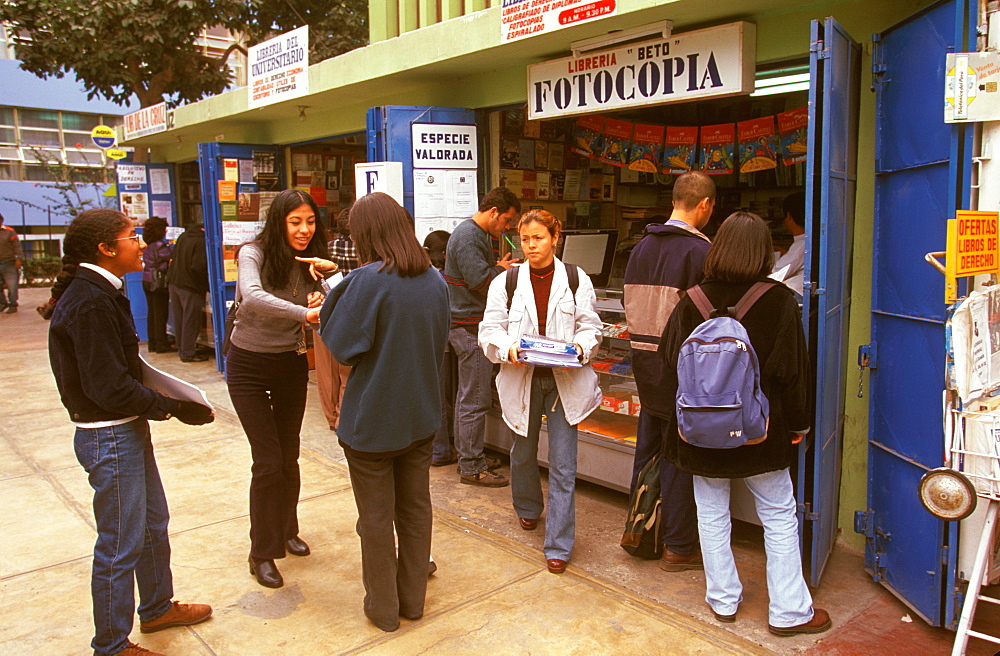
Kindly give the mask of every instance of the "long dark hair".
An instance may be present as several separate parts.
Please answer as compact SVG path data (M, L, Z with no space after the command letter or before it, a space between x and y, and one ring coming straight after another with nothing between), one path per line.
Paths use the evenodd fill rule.
M724 221L717 232L703 265L705 277L727 282L749 282L765 277L771 273L773 266L773 248L770 231L765 221L758 215L746 212L734 212Z
M381 192L374 192L356 200L350 212L350 228L362 265L381 260L378 271L395 272L401 277L415 277L426 271L432 265L425 249L421 247L415 235L412 222L408 220L406 211L390 196Z
M99 254L98 246L102 244L113 245L119 233L132 224L130 220L123 212L111 209L99 208L82 211L70 224L63 240L63 268L57 276L51 291L51 297L57 301L74 278L79 264L84 263L96 264Z
M278 193L268 210L266 221L263 229L254 241L262 251L263 263L261 274L263 283L271 289L280 289L288 286L293 266L299 265L304 275L308 275L308 265L294 261L294 256L329 258L329 253L326 243L326 233L318 207L310 195L298 189L288 189ZM316 218L314 234L305 251L296 251L288 244L286 221L287 215L304 204L308 205L314 213Z

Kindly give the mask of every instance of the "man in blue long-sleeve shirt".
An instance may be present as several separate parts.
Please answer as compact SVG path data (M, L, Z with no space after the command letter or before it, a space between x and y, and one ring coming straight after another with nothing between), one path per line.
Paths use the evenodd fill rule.
M497 187L485 195L476 214L456 227L448 242L443 273L449 289L451 320L449 342L458 360L458 387L455 405L455 442L459 458L459 474L462 483L491 487L501 487L510 484L506 477L491 470L484 453L485 417L491 403L490 380L493 368L478 344L478 329L485 309L487 292L491 281L514 262L509 254L497 261L492 249L491 237L496 238L519 218L521 210L518 198L506 187Z

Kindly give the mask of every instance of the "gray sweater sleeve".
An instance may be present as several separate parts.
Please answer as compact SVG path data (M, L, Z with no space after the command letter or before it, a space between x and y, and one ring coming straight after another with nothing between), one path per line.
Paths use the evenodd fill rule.
M238 279L240 302L231 339L234 346L250 351L264 353L279 353L295 350L303 337L303 327L307 312L306 304L308 293L317 287L308 275L304 280L294 281L284 289L264 289L261 279L262 252L255 244L247 244L240 250ZM293 296L292 289L297 288L298 294Z

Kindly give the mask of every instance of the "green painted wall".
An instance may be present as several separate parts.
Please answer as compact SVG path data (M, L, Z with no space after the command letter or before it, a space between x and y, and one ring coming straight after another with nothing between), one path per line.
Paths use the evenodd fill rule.
M185 161L196 157L196 142L217 139L228 142L289 144L363 131L366 109L384 104L435 105L487 108L526 101L526 65L567 55L569 42L615 29L666 19L674 20L674 31L679 32L740 20L756 22L758 29L757 59L760 64L804 57L809 53L809 20L832 15L864 48L861 77L857 196L852 298L848 344L844 359L847 383L839 521L842 542L861 550L865 543L853 530L853 512L866 507L867 471L868 398L857 399L856 347L868 342L870 326L874 173L874 95L868 90L872 33L882 31L929 4L931 0L905 0L790 3L779 0L674 0L620 0L618 17L502 46L499 42L499 8L467 15L398 36L384 34L387 40L310 67L311 96L248 112L243 88L175 111L177 129L134 143L151 147L152 161ZM307 106L305 120L298 120L298 105ZM395 2L380 19L395 12Z

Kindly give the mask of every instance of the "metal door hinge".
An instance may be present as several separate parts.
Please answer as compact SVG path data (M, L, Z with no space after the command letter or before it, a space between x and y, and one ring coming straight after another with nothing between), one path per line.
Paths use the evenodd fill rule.
M874 539L875 535L874 524L874 511L856 511L854 521L854 531L870 539Z
M797 512L802 513L803 519L810 521L815 521L819 519L818 513L812 512L811 503L805 503L803 504L797 504Z
M810 43L810 52L816 53L818 59L822 60L829 59L831 55L831 53L829 49L825 47L825 42L821 40Z

